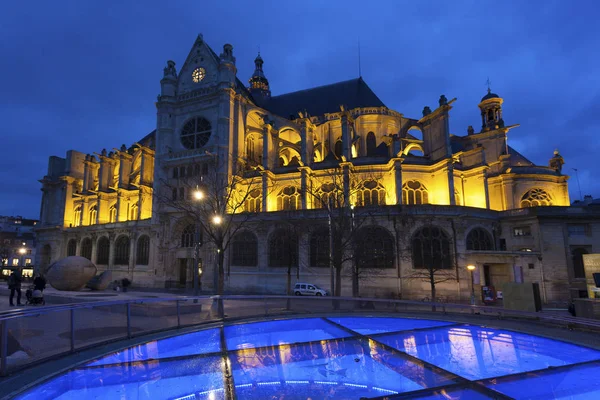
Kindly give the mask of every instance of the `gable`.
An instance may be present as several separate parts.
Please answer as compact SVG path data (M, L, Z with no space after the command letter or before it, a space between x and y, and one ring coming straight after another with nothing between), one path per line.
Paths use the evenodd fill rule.
M215 53L204 41L200 34L194 44L185 62L179 72L178 79L178 92L179 94L205 87L215 85L218 81L218 74L219 60ZM197 70L199 72L204 72L203 77L199 82L195 82L193 74Z

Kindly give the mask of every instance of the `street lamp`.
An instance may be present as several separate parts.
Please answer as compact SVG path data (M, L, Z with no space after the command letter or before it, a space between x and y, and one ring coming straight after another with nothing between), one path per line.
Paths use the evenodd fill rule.
M467 265L467 269L468 269L470 273L471 287L471 296L470 301L471 305L475 305L475 299L474 282L474 278L473 274L476 267L475 265L469 264L471 265Z
M222 222L222 217L218 215L216 215L212 218L212 222L216 225L220 225Z
M194 261L193 272L193 277L194 295L197 296L199 295L199 290L200 284L198 277L201 273L200 262L200 249L202 245L201 238L201 228L200 213L198 213L197 218L196 224L195 245ZM199 202L205 197L203 193L197 186L193 193L194 199Z

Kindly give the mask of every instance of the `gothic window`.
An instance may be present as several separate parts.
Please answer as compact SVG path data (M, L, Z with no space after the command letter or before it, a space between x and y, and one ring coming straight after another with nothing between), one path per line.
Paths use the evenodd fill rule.
M573 278L585 278L585 270L583 260L583 255L590 253L584 248L576 248L571 251L573 264Z
M376 140L375 135L372 131L367 134L366 141L366 146L367 156L371 157L376 155Z
M81 206L76 206L74 212L74 217L73 226L75 227L80 226L81 222L82 208Z
M552 200L549 194L545 191L541 189L535 188L525 193L521 199L521 203L520 204L521 208L543 206L552 206Z
M117 222L117 214L116 203L109 208L109 223L113 223Z
M327 183L322 185L321 186L317 193L315 204L315 208L321 208L336 207L341 205L342 196L340 192L334 183Z
M149 254L150 240L148 235L142 235L137 241L136 264L139 265L149 265Z
M452 269L452 258L450 248L450 240L443 230L434 226L429 226L420 229L412 238L412 249L413 267L416 269L426 269L431 270L448 269Z
M362 206L385 205L385 188L381 184L374 180L367 180L362 184L362 188L357 193L357 205Z
M343 148L342 141L340 140L338 140L335 144L334 152L337 158L340 159L343 154Z
M393 238L387 230L381 227L374 226L361 228L356 234L355 238L356 242L354 256L359 270L365 268L393 268L394 262Z
M182 233L181 242L181 247L185 248L189 248L194 247L195 239L196 229L195 225L191 224L185 227Z
M428 204L428 194L427 190L424 185L419 182L420 181L412 180L404 183L402 189L403 200L403 204L408 205L413 205Z
M494 250L493 240L490 234L485 230L481 228L473 228L468 234L466 240L466 250Z
M329 247L329 228L323 227L316 230L311 234L310 241L310 267L329 267L330 262Z
M232 265L252 267L256 266L258 262L258 242L256 236L252 233L248 231L244 231L236 234L232 242Z
M81 245L80 254L81 256L86 258L91 261L92 253L92 242L90 238L85 238L81 241Z
M93 205L95 206L90 207L89 212L89 224L91 225L96 224L97 218L97 205Z
M129 265L129 259L130 241L127 236L121 236L115 241L114 260L114 265Z
M74 239L72 239L68 241L67 248L67 256L75 256L76 254L76 240Z
M206 145L211 135L211 125L209 121L202 117L198 117L190 120L185 124L181 132L181 141L184 147L188 149L199 149Z
M134 203L131 207L130 212L130 216L129 220L137 220L138 218L138 205Z
M97 245L98 249L97 254L97 264L102 265L106 265L109 263L110 243L108 238L106 237L102 237L98 240Z
M288 186L280 191L277 197L277 210L280 211L284 210L287 211L292 210L296 210L301 208L300 198L300 194L298 189L292 186Z
M245 201L244 206L244 211L252 213L259 212L262 210L262 198L260 189L253 189L248 195Z
M269 267L298 267L298 239L295 233L289 229L278 229L271 234L269 241Z

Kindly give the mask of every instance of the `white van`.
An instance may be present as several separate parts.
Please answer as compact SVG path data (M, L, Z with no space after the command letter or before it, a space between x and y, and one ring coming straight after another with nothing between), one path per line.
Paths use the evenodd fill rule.
M307 283L296 283L294 289L294 294L297 296L305 295L320 296L327 296L328 292L325 290L320 288L316 285Z

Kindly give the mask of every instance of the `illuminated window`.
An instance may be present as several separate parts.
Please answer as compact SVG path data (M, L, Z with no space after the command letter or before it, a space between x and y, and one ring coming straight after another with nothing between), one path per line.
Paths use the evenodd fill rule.
M185 248L189 248L194 247L195 239L196 229L195 225L191 224L186 226L182 232L181 243L181 247Z
M319 208L338 207L343 204L343 197L338 187L333 183L327 183L322 185L317 192L314 207Z
M426 269L430 270L451 269L453 265L450 248L450 241L446 233L441 229L434 226L425 227L416 232L412 240L412 249L413 267L416 269Z
M310 267L329 267L330 262L329 247L329 230L327 227L323 227L316 230L311 234L310 241Z
M97 218L97 206L95 205L89 208L89 224L91 225L96 224Z
M18 266L19 264L19 259L17 258L13 258L12 261L12 266Z
M522 198L520 204L521 208L543 206L552 206L552 200L549 194L545 191L541 189L535 188L525 193Z
M257 265L258 261L258 242L256 237L252 232L244 231L236 234L232 242L232 265L239 266L245 266L252 267Z
M109 239L106 237L102 237L98 240L97 245L98 249L97 254L97 261L96 263L100 265L107 265L109 261L110 245Z
M428 204L428 194L427 190L424 185L420 182L415 180L411 180L404 183L402 188L403 204L408 205L415 205Z
M262 198L260 189L253 189L248 195L244 203L244 211L253 213L262 211Z
M192 78L194 83L198 83L202 81L204 78L206 74L206 72L204 68L200 67L198 68L196 68L192 73Z
M81 241L81 245L80 254L81 256L86 258L91 261L92 251L92 242L90 238L85 238Z
M80 226L81 222L82 208L81 206L77 206L74 211L74 217L73 226L75 227Z
M493 241L491 235L485 230L481 228L474 228L468 233L466 240L466 250L494 250Z
M374 226L361 228L356 234L356 242L354 256L359 269L372 268L393 268L394 251L393 238L387 230L381 227Z
M517 227L513 228L513 235L516 236L531 236L531 228L528 226L525 226L521 227Z
M117 220L117 212L116 205L117 204L113 205L109 208L109 223L115 223Z
M281 211L284 210L288 211L291 210L296 210L301 208L300 198L300 194L298 189L289 185L280 191L277 197L277 210Z
M385 205L385 188L381 184L374 180L367 180L362 184L362 188L357 192L357 205L362 206Z
M150 243L149 236L143 234L137 241L136 264L139 265L148 265L149 261L149 251Z
M277 230L272 233L269 239L269 267L298 267L298 239L296 234L290 229L282 229Z
M126 236L121 236L115 241L114 264L117 265L128 265L129 263L130 239Z
M32 259L30 258L26 258L25 261L25 265L27 266L31 265L32 261Z
M67 245L67 256L75 256L76 254L76 240L74 239L70 239Z
M203 147L208 141L211 135L211 125L209 121L201 117L190 119L186 124L185 124L181 132L180 138L183 146L188 149L198 149ZM180 176L182 176L181 171L180 170Z

